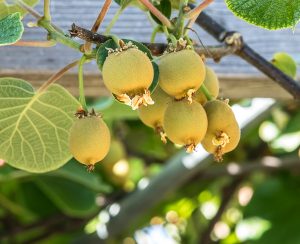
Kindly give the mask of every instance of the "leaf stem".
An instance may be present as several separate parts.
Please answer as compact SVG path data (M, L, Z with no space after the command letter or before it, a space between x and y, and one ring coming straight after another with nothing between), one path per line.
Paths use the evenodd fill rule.
M41 19L43 16L42 16L36 11L21 0L17 0L17 2L16 3L22 8L28 12L37 19Z
M85 97L84 88L83 71L83 66L86 60L86 56L84 54L79 61L78 72L79 88L79 102L81 103L82 107L85 111L87 111L87 107Z
M172 28L173 28L172 24L169 19L160 12L149 0L139 0L150 12L160 20L162 24L171 29Z
M156 36L159 31L161 30L161 26L157 25L154 29L151 35L150 43L154 43L155 41Z
M83 51L80 44L73 40L69 37L64 34L59 28L54 25L49 21L42 16L32 8L22 1L21 0L17 0L17 4L22 8L27 11L33 16L38 19L38 26L45 28L48 31L50 38L65 45L77 50L81 52Z
M215 100L213 96L211 95L209 91L203 83L200 88L203 93L209 102L210 101Z
M50 1L52 0L44 0L44 19L48 21L51 21L50 6Z
M49 78L39 89L38 92L42 92L46 90L50 85L54 83L59 79L69 70L79 64L79 60L77 60L73 62L64 67L56 73Z
M48 41L19 41L11 45L15 46L32 47L52 47L56 45L56 41L52 40Z
M121 6L117 11L113 17L111 21L107 27L104 33L104 35L108 35L111 31L112 28L115 24L119 17L122 13L124 9Z
M188 1L186 0L181 0L180 3L178 18L176 24L174 34L178 39L182 37L183 36L184 26L184 17L185 17L184 13L184 9L187 5Z
M105 0L105 2L94 23L91 29L91 33L92 32L96 33L104 19L109 9L112 2L112 0ZM89 52L91 51L91 47L92 43L88 42L86 42L84 46L84 48L85 52Z
M50 38L67 46L77 50L81 52L83 51L81 47L82 45L73 40L69 37L59 32L54 28L50 22L44 19L40 19L38 22L38 25L46 29L49 33Z
M203 0L203 2L186 14L185 13L185 18L187 18L189 19L187 24L185 28L185 33L183 34L187 34L188 30L193 26L196 20L202 11L210 5L214 0Z
M109 35L109 36L115 43L119 48L120 46L120 38L119 40L118 36L114 35Z
M203 2L189 12L185 15L186 18L191 19L196 19L203 10L208 7L208 5L212 3L215 0L204 0Z

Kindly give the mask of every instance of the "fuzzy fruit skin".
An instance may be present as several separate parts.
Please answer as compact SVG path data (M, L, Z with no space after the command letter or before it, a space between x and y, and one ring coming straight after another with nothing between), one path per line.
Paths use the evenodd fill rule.
M83 164L89 165L93 165L98 162L102 160L107 154L109 150L110 144L110 134L109 130L107 126L101 118L96 116L86 117L76 120L73 125L70 131L69 143L70 151L76 160Z
M215 72L210 67L206 66L206 74L205 79L203 83L206 87L210 93L213 98L217 98L219 94L219 81L217 76ZM207 102L207 98L206 97L202 92L200 88L195 94L195 101L196 101L203 105Z
M186 99L179 101L173 101L167 108L165 112L164 121L163 126L168 137L173 143L183 145L188 145L192 144L196 145L201 142L205 135L207 128L207 117L205 111L202 106L198 102L194 102L190 104Z
M205 77L205 66L201 58L195 51L191 50L182 50L180 51L166 54L161 57L159 65L159 83L162 89L168 94L178 99L185 97L188 90L191 89L198 90L204 81Z
M144 124L148 126L153 128L162 127L163 123L164 114L167 107L172 100L172 98L167 94L158 86L151 95L152 98L154 102L154 104L150 106L143 106L138 109L138 111L139 117Z
M109 54L104 63L102 72L103 76L104 83L109 90L114 94L119 95L126 94L130 96L135 95L140 92L144 92L145 89L148 89L152 82L154 76L154 72L152 64L150 60L146 54L139 50L135 48L128 48L130 49L121 52L117 54L115 53Z
M215 101L210 101L205 104L204 108L206 112L208 120L208 125L207 132L202 142L202 144L205 150L210 153L215 153L218 146L212 145L212 141L216 134L221 131L226 133L230 137L230 142L222 148L222 153L230 152L236 148L239 142L240 138L240 129L237 122L233 112L230 106L224 102L217 100L213 100Z
M122 175L116 175L113 170L115 165L121 160L125 159L126 159L126 154L125 149L123 145L119 140L113 139L111 142L110 148L108 153L105 157L100 163L100 165L109 181L116 185L121 186L125 184L127 180L129 175L129 171ZM123 163L127 164L129 169L128 161L124 160L125 161Z

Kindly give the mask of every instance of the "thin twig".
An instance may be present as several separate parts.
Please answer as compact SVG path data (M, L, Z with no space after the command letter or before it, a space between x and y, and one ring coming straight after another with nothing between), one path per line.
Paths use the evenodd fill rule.
M285 74L271 63L256 52L243 41L240 47L236 50L235 54L243 59L263 73L269 77L278 84L295 98L295 99L300 100L300 83L294 80L290 77ZM234 36L236 32L230 32L204 12L197 18L196 23L200 26L220 42L224 42L230 36ZM243 38L240 36L240 41Z
M213 58L216 62L220 61L221 58L225 56L233 54L237 51L235 46L224 45L220 45L218 46L205 46L207 47L196 46L194 47L196 52L200 55L204 55L208 58ZM94 33L84 28L78 26L74 24L73 23L70 31L70 35L73 37L77 37L83 40L94 43L95 44L101 44L110 39L112 38L107 36L96 33ZM167 47L167 44L163 43L142 43L151 51L153 55L157 56L163 54Z
M13 44L12 45L12 46L16 46L29 47L52 47L56 45L56 42L54 41L22 41L22 40L17 42Z
M42 92L46 90L48 87L59 79L69 70L79 64L79 60L77 60L73 62L64 67L56 73L49 78L39 89L38 92Z
M139 0L150 12L160 20L162 24L169 28L172 28L172 24L169 19L160 12L149 0Z
M96 33L98 29L103 21L109 9L112 2L112 0L105 0L105 2L98 16L91 29L91 32ZM84 46L84 50L87 51L89 51L91 47L92 42L86 42Z
M208 226L204 232L200 233L199 240L198 244L209 244L213 242L210 238L211 233L215 225L219 220L221 218L229 203L241 182L242 182L243 178L236 178L228 185L224 187L220 206L215 216L213 217Z

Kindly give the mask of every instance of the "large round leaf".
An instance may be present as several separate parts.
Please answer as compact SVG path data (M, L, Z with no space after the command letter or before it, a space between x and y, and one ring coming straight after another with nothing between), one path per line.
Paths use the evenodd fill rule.
M32 172L47 172L58 168L65 164L71 157L68 147L69 130L73 123L73 115L79 105L75 98L62 87L58 85L52 85L46 91L39 93L35 93L31 85L23 80L12 78L0 78L0 158L4 159L7 163L17 168Z
M0 46L13 44L14 43L21 39L24 29L23 25L21 21L21 17L20 13L14 13L2 19L0 19Z
M225 0L228 7L234 14L252 24L268 29L280 29L284 28L293 27L296 25L300 18L300 0Z

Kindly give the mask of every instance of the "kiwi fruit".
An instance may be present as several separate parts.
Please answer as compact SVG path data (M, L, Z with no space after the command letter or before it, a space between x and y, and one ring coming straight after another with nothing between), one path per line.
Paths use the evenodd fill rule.
M240 139L240 129L233 112L231 108L226 101L215 100L207 102L204 106L207 115L208 121L208 126L206 134L202 142L204 149L208 152L214 154L216 161L222 161L222 155L233 150L237 147Z
M206 67L206 74L205 79L203 83L213 98L217 98L219 94L219 81L217 76L213 69L207 66ZM203 92L202 93L201 89L198 89L194 96L194 100L198 102L203 105L207 102L207 99Z
M146 106L143 106L138 109L138 113L139 117L144 124L154 129L156 132L161 134L162 140L163 142L167 142L164 134L163 125L163 120L165 111L168 105L172 100L172 98L167 94L158 86L157 86L153 93L151 95L154 102L154 105L145 107Z
M164 54L160 59L159 64L159 83L162 89L168 94L178 99L185 97L190 98L192 94L198 90L204 81L205 77L205 66L201 58L195 51L187 49L182 49L184 50Z
M130 167L128 162L126 159L126 154L125 149L123 145L119 140L115 139L111 140L111 145L108 153L104 159L100 162L100 168L103 169L107 179L117 186L121 186L125 184L128 178L129 174L129 169Z
M168 137L173 143L186 146L187 152L193 152L197 144L199 144L204 137L207 129L207 117L205 111L202 106L198 103L194 102L190 103L185 99L178 101L173 101L166 109L164 118L163 123L163 127Z
M143 104L152 104L150 94L148 90L153 80L154 74L154 70L151 62L147 55L135 47L132 47L127 49L116 51L109 54L104 63L102 71L103 79L105 85L115 96L118 100L126 104L131 106L136 109Z
M109 150L110 144L110 134L109 130L107 126L104 122L101 117L92 115L88 116L81 117L76 120L71 128L70 132L69 141L69 145L70 151L76 160L83 164L87 165L89 170L91 170L94 168L94 164L102 160L107 154Z

